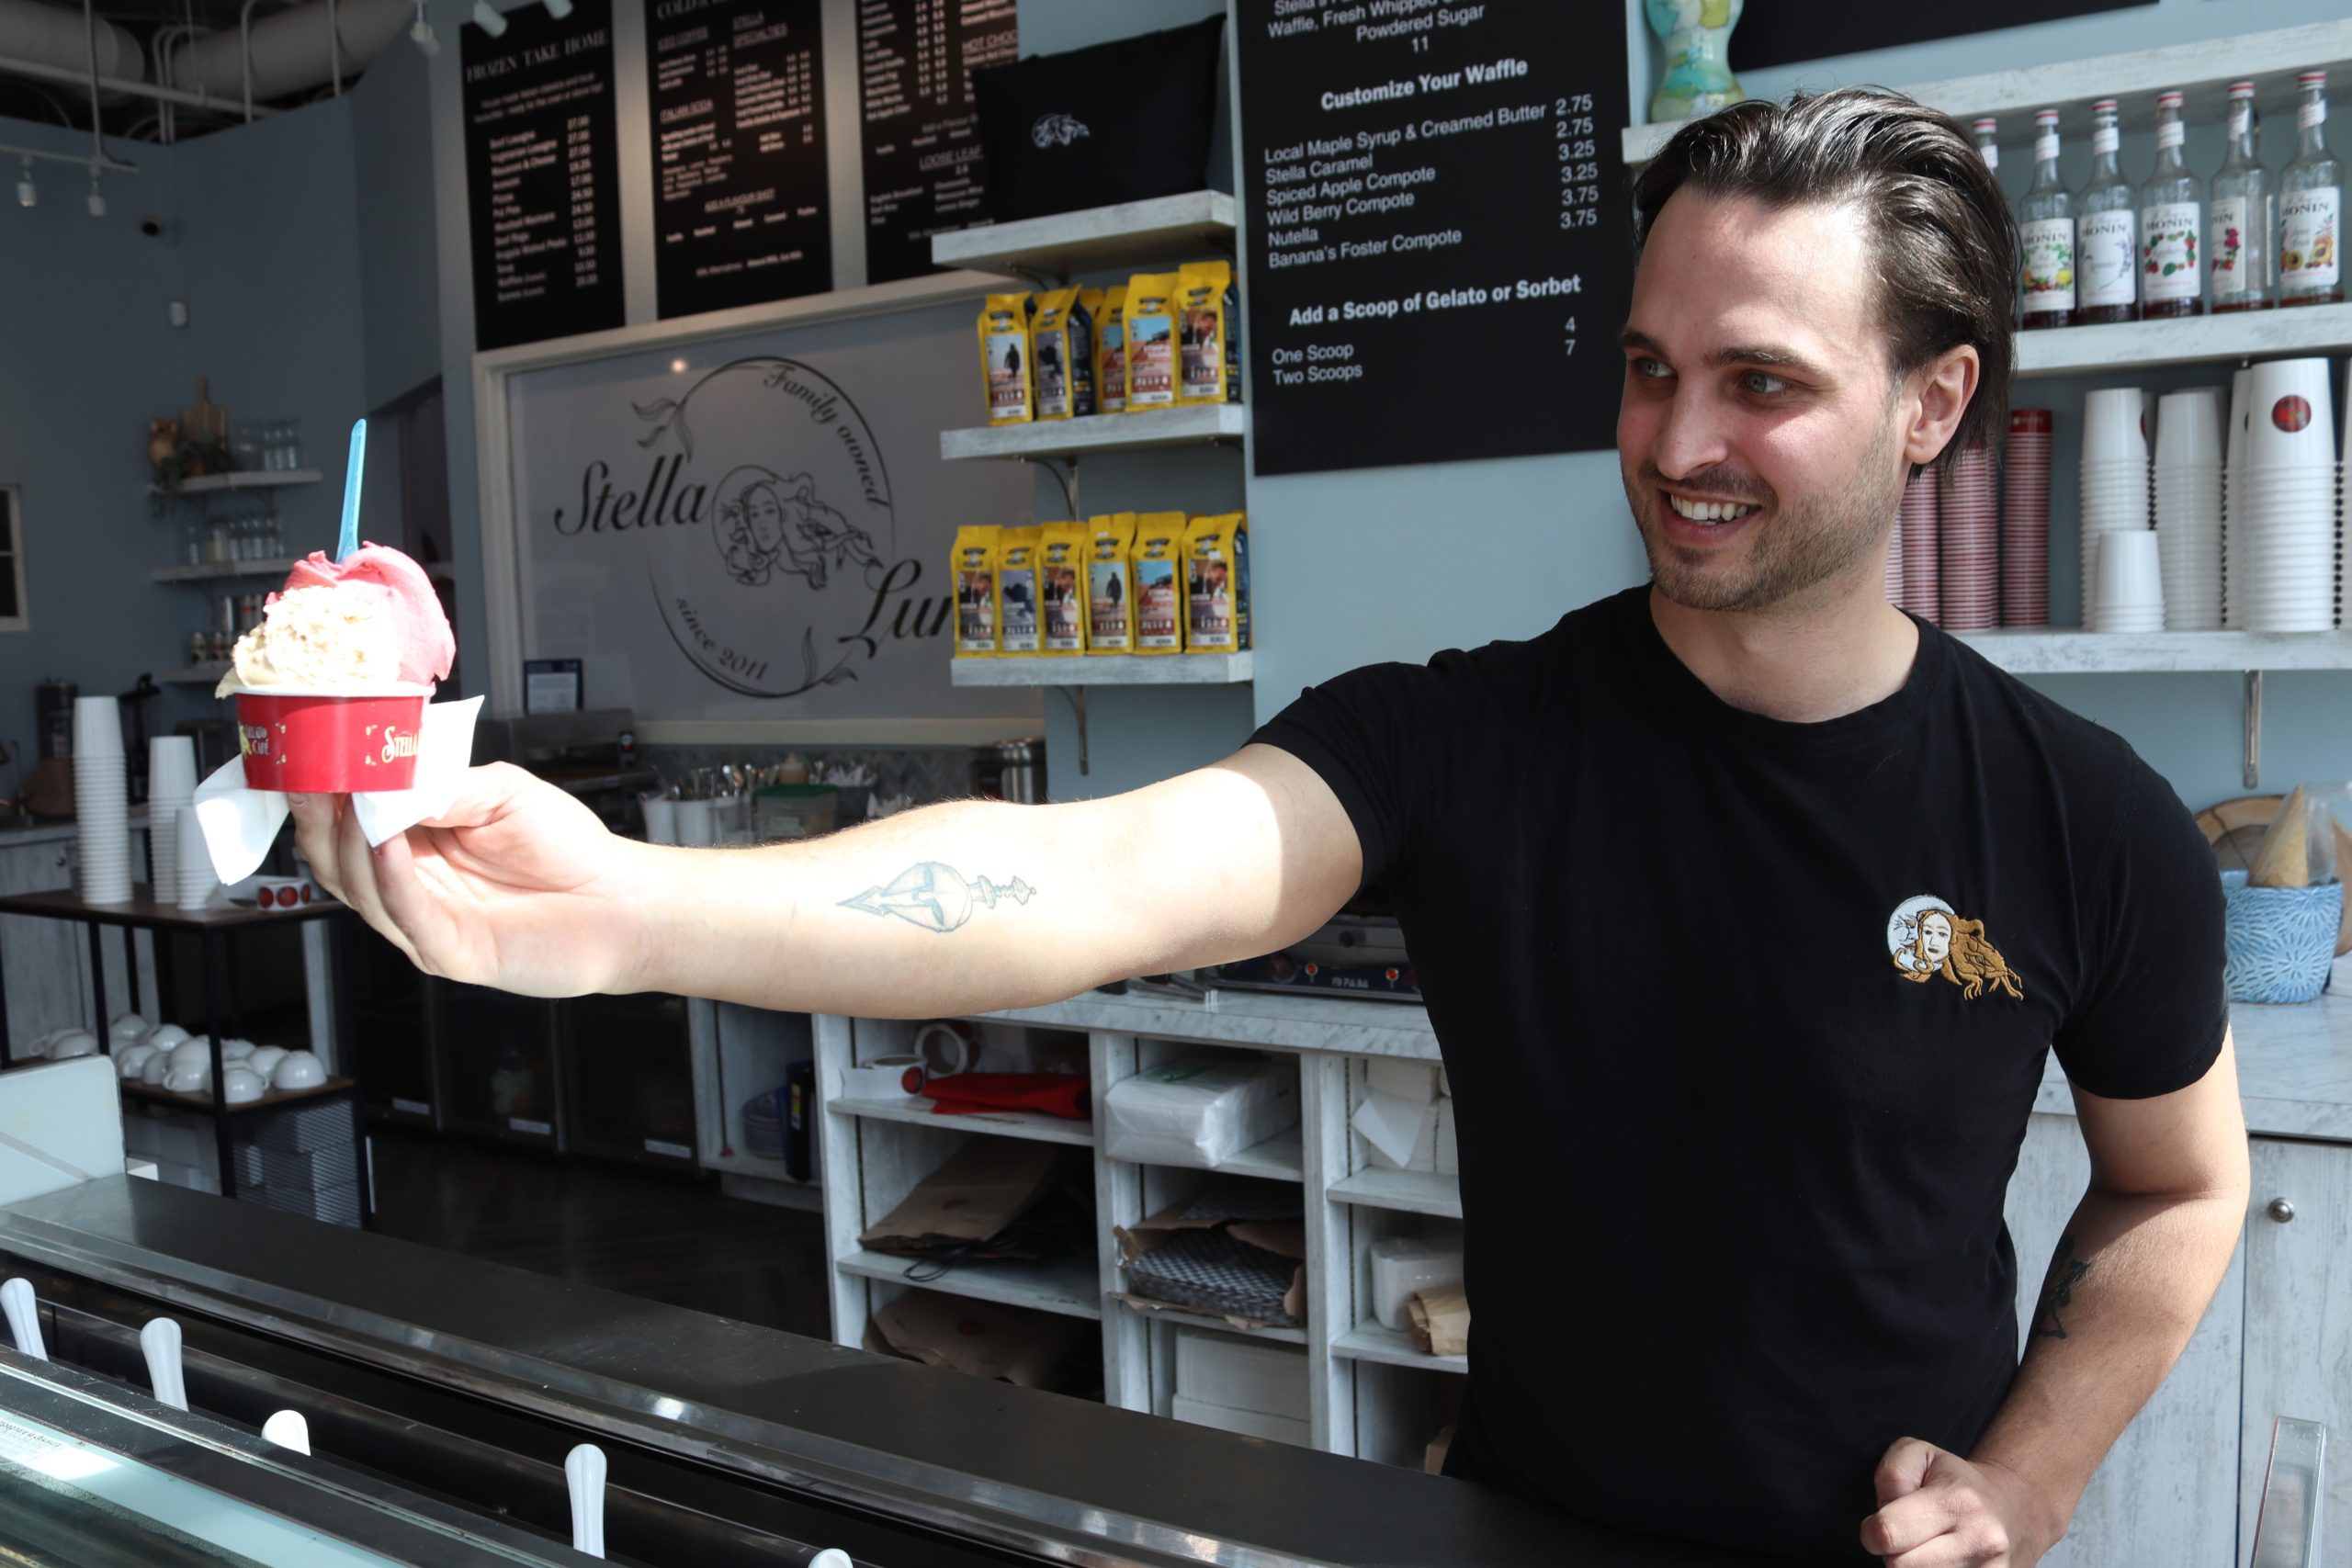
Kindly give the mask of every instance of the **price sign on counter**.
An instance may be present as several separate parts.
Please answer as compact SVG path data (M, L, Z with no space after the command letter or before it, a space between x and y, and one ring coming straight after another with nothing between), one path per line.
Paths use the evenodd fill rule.
M1628 115L1623 8L1428 0L1238 0L1238 55L1250 254L1247 315L1256 471L1272 474L1611 447L1623 367L1614 341L1629 305L1633 264L1625 167L1610 152Z
M832 286L819 0L650 0L648 6L650 97L655 140L654 201L658 310L662 319L824 291Z
M494 39L469 22L461 28L462 81L477 344L482 350L620 326L624 320L609 0L576 0L569 17L560 20L536 6L509 13L504 36Z

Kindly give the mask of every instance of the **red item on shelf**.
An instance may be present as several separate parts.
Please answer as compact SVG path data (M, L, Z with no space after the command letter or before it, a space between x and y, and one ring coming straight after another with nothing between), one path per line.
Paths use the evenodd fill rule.
M1074 1120L1086 1120L1090 1114L1090 1079L1071 1074L965 1073L928 1079L921 1089L923 1096L933 1100L935 1114L1033 1111Z

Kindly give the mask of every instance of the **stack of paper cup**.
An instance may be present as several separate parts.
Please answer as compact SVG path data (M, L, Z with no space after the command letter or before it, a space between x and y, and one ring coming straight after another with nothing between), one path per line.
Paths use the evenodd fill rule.
M1903 603L1903 530L1900 511L1890 530L1887 551L1884 562L1884 592L1889 604L1899 605Z
M2233 527L2237 534L2230 584L2243 629L2264 633L2327 630L2335 624L2339 467L2328 361L2314 357L2263 363L2250 367L2243 466L2232 492Z
M2001 624L2009 626L2041 626L2049 624L2049 491L2054 411L2041 409L2012 410L2003 464L1999 549L2001 568Z
M176 874L175 903L181 909L199 909L209 907L220 884L193 805L179 808L175 833Z
M2246 434L2251 416L2251 369L2234 371L2228 412L2224 463L2222 577L2223 625L2227 629L2242 629L2242 606L2233 595L2233 580L2243 571L2239 558L2245 530L2233 527L2232 510L2237 500L2233 493L2242 489Z
M2209 387L2165 395L2160 401L2154 473L2154 522L2159 537L2166 630L2213 630L2222 627L2222 525L2224 423L2223 389Z
M2165 626L2160 543L2154 531L2144 528L2134 530L2109 530L2099 534L2098 570L2090 604L2095 612L2095 629L2103 634L2163 631Z
M132 886L128 826L128 786L119 704L113 696L77 697L74 714L73 765L80 869L78 886L84 901L94 904L119 904L130 900Z
M1939 509L1940 625L1948 629L1963 631L1989 629L1999 622L1998 510L1990 449L1980 446L1963 450L1942 478Z
M191 804L197 777L193 739L185 736L157 737L151 740L149 769L149 845L153 900L160 904L169 904L176 898L178 811Z
M1898 525L1904 540L1901 608L1934 625L1939 621L1941 613L1939 577L1940 551L1938 525L1937 481L1932 470L1915 471L1901 500Z
M2094 389L2086 398L2084 441L2080 472L2084 627L2103 630L2098 622L2100 536L2110 532L2148 530L2150 520L2150 466L2144 418L2145 400L2139 388Z

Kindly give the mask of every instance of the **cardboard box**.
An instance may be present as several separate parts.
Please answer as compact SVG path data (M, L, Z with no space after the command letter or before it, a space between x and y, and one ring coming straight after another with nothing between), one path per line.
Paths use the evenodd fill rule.
M1172 1398L1170 1414L1175 1419L1231 1433L1306 1447L1312 1446L1309 1422L1255 1412L1238 1410L1178 1395Z
M1310 1419L1310 1393L1306 1349L1275 1342L1261 1342L1179 1326L1176 1337L1175 1393L1199 1403L1300 1422Z

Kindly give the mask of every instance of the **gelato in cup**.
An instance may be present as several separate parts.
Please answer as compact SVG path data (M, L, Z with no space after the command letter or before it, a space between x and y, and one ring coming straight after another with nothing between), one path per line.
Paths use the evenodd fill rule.
M295 565L283 591L269 597L262 624L242 636L216 694L234 697L245 782L250 788L291 793L371 793L409 789L413 779L424 711L435 682L447 677L455 644L437 594L422 569L399 551L367 544L338 563L317 552Z

